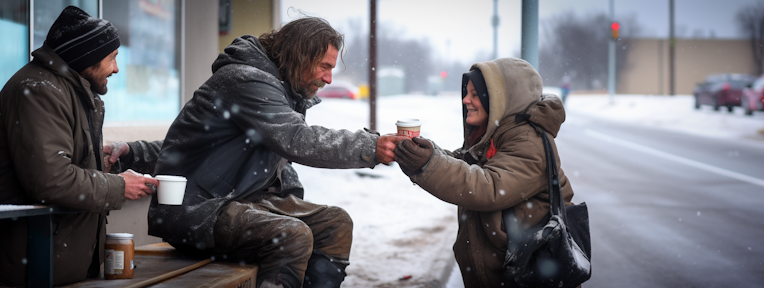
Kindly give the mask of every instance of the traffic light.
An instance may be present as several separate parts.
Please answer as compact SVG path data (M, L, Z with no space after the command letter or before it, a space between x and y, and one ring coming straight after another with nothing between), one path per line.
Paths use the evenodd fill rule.
M612 38L614 40L618 40L619 38L619 32L620 24L619 26L618 22L614 22L611 24Z

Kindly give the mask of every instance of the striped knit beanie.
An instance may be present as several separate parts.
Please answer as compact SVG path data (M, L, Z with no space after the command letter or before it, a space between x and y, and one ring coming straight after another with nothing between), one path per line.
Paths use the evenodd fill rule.
M112 24L105 20L92 17L81 9L74 6L67 6L53 24L44 43L49 47L73 69L79 73L91 66L99 62L119 47L120 43L117 30Z

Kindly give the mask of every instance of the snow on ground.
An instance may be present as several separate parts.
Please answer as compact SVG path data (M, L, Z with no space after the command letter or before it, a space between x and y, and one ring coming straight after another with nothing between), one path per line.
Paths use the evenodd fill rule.
M440 201L412 183L394 162L391 166L379 165L373 169L333 170L294 165L306 190L305 199L312 202L339 206L348 211L354 221L354 239L350 258L351 264L347 269L348 276L342 287L422 287L443 282L453 264L451 248L457 232L456 206ZM377 129L381 134L396 133L395 121L399 118L418 118L422 120L421 135L432 139L447 149L454 149L461 145L462 138L460 98L456 97L411 96L393 96L378 100L378 118ZM369 102L326 98L322 103L308 110L306 122L310 125L319 125L336 129L346 129L354 131L369 126ZM406 280L398 280L406 276L412 276Z
M449 275L453 266L452 246L457 230L456 207L437 199L411 183L395 163L390 166L380 165L372 169L335 170L306 167L298 164L294 165L306 190L305 198L309 201L343 207L354 219L354 240L350 258L351 264L347 269L348 276L342 287L425 287L442 285L448 280L448 287L462 287L460 275ZM714 111L708 106L695 111L692 96L616 95L612 100L606 95L571 95L566 104L568 120L585 117L590 117L637 124L714 137L754 139L764 144L764 116L761 112L746 117L739 107L732 114L724 110ZM458 148L462 142L461 105L459 96L400 95L383 97L377 101L377 130L384 134L395 132L395 121L400 118L419 118L422 122L422 136L431 139L445 149ZM309 125L319 125L331 128L357 130L369 126L369 101L326 99L322 103L308 110L307 121ZM550 87L544 91L556 94L558 90ZM410 275L409 280L398 280Z

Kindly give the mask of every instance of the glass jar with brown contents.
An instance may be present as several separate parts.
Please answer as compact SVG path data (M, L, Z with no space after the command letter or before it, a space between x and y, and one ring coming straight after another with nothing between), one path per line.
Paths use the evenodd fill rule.
M133 234L125 233L108 233L106 237L105 248L104 273L105 279L109 280L114 279L133 279L134 259L134 247Z

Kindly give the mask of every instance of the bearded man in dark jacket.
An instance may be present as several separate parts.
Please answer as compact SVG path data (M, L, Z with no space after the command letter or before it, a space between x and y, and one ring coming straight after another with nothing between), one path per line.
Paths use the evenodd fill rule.
M11 77L0 92L0 204L31 205L53 205L83 210L79 213L53 215L53 284L57 286L85 280L86 275L98 278L104 254L105 221L107 211L120 209L124 201L138 199L153 192L145 183L158 184L157 180L146 178L132 170L116 175L102 172L104 156L101 152L104 109L100 96L107 93L107 77L119 71L115 58L120 43L116 28L108 21L92 17L78 7L68 6L53 24L42 47L31 53L34 59ZM24 286L27 280L27 218L0 219L0 285Z
M363 168L393 161L395 144L404 138L390 135L380 136L369 131L333 130L318 126L309 126L305 121L306 110L321 101L314 96L319 88L332 81L332 73L344 38L323 19L307 17L286 24L281 30L255 37L248 35L236 38L212 64L213 74L194 94L171 126L165 139L155 168L156 174L185 176L188 180L182 206L159 205L156 198L152 199L149 211L149 234L160 237L180 250L200 250L221 259L259 263L258 287L339 287L345 276L344 269L348 264L352 235L352 220L342 208L314 204L302 200L303 188L290 162L321 168ZM119 143L105 148L111 155L111 161L121 160L145 163L152 162L158 142L134 142L129 144Z

